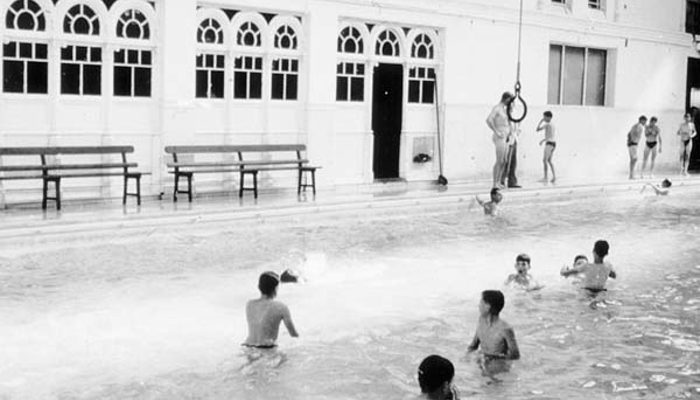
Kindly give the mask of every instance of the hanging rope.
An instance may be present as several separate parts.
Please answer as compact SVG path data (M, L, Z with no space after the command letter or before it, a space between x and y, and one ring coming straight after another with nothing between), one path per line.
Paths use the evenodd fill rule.
M520 0L518 33L518 51L517 60L516 81L514 89L514 97L507 103L507 115L511 122L518 123L524 120L527 114L527 105L520 93L521 91L520 73L521 65L521 52L522 30L523 8L523 0ZM512 116L512 106L516 99L522 104L523 110L521 116Z

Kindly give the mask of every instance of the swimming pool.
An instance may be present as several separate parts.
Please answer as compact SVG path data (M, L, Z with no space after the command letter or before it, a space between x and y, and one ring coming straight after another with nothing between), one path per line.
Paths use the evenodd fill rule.
M149 227L108 244L86 239L56 244L41 251L29 247L6 249L0 263L0 399L165 399L188 398L241 399L401 399L418 392L415 375L418 363L426 354L439 353L454 361L457 372L455 382L465 399L635 399L700 398L700 249L696 244L700 219L696 193L679 191L668 197L609 194L594 199L560 198L556 201L506 200L500 218L488 218L466 202L375 210L360 210L268 220L261 218L227 226L193 223L175 233L173 227ZM503 316L514 328L523 357L496 381L483 377L475 362L463 357L475 328L480 290L501 287L520 251L532 255L532 274L547 286L537 294L508 290ZM295 340L282 331L279 352L247 355L238 345L245 337L244 301L257 295L257 275L266 269L280 270L287 266L301 267L310 281L304 285L282 285L278 297L289 305L302 338ZM596 303L557 274L578 253L589 254L595 239L607 238L611 245L610 258L620 277Z

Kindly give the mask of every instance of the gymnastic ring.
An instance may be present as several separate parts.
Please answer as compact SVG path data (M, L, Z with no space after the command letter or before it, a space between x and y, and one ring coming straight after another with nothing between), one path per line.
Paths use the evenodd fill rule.
M527 115L528 108L527 104L524 100L520 95L519 90L519 85L516 85L516 95L512 98L510 100L507 105L507 114L510 121L515 123L519 123L524 120ZM514 118L511 113L512 109L511 104L518 98L523 107L523 115L518 118Z

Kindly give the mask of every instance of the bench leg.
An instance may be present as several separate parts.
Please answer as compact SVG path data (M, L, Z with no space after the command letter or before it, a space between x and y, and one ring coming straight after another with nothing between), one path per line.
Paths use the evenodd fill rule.
M297 194L300 195L302 186L302 180L303 170L300 168L298 171L298 187Z
M239 176L239 198L242 198L243 196L244 181L245 173L242 171L240 171Z
M313 169L311 170L312 182L312 192L315 197L316 194L316 188L315 173L315 169Z
M141 206L141 191L140 180L141 176L140 175L136 177L137 195L137 205Z
M175 173L174 176L174 184L173 201L176 202L177 202L177 198L179 179L179 174Z
M256 170L253 174L254 184L254 198L257 199L258 197L258 192L257 177L258 173Z
M190 174L187 175L188 187L188 193L187 191L188 197L188 201L191 202L192 202L192 180L193 176Z
M42 205L42 209L45 210L47 209L47 205L48 185L48 181L47 179L43 179L43 186Z
M55 186L56 198L55 198L57 210L61 210L61 200L60 183L61 181L59 177L55 182Z
M127 196L128 181L128 177L126 174L124 177L123 195L122 204L126 206Z

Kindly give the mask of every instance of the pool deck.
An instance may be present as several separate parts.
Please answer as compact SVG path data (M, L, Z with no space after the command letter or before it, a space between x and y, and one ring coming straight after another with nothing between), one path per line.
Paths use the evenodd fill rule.
M0 241L5 245L28 245L40 243L43 238L79 235L83 237L91 232L107 235L111 232L123 235L130 231L143 230L153 226L187 229L187 225L239 221L289 217L298 218L304 215L349 211L393 209L414 206L428 207L470 201L477 194L487 199L491 182L483 181L451 182L445 188L433 182L419 182L415 183L397 182L377 183L370 185L319 189L315 197L309 193L297 197L296 192L284 190L268 192L262 191L257 200L248 192L241 200L236 195L198 196L190 204L187 200L174 203L168 195L161 200L146 197L141 206L136 206L131 198L126 206L117 201L66 201L61 212L50 207L44 212L38 204L10 206L0 212ZM505 204L531 199L544 200L567 198L573 195L589 196L618 193L638 193L645 182L659 183L665 175L650 179L629 180L622 177L614 177L604 181L561 180L555 185L525 179L521 181L523 189L504 189ZM700 191L700 174L685 177L669 175L675 192Z

